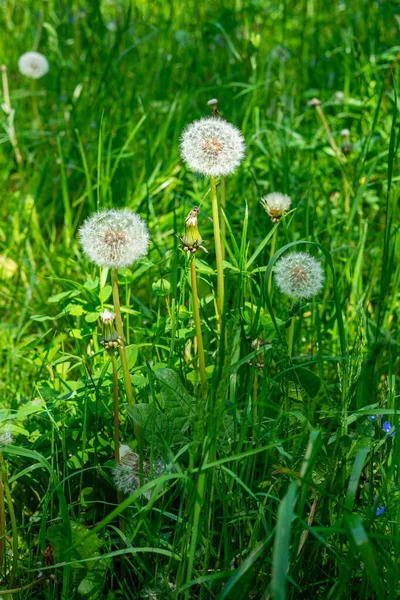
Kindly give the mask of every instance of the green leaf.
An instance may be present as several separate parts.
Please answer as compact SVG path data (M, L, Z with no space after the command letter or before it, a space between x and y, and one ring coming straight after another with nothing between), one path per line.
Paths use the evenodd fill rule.
M273 557L272 582L272 590L274 600L286 600L287 574L289 567L290 539L291 529L297 493L297 486L295 482L292 482L285 496L281 502L278 510Z
M72 561L71 570L71 585L74 591L78 591L78 597L93 600L99 597L104 586L105 576L109 563L106 559L102 558L100 551L103 543L96 534L87 529L82 525L71 520L70 524L72 535L72 547L70 556ZM66 538L65 523L49 527L47 531L47 537L53 548L54 559L56 563L63 562L68 560L65 543ZM81 563L81 560L98 557L98 560L94 560Z
M384 581L384 573L379 571L376 558L375 552L372 544L368 537L363 525L362 518L357 514L352 514L350 515L345 515L344 520L345 527L350 537L359 553L361 558L364 563L364 570L367 576L370 580L379 600L383 600L389 596L387 596L382 582Z

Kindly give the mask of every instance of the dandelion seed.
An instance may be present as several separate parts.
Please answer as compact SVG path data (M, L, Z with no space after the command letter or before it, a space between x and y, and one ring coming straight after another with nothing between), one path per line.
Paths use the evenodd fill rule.
M140 478L140 458L138 453L132 451L128 445L122 445L120 448L120 461L113 470L113 479L117 490L126 494L132 494L141 487ZM150 480L158 478L165 470L165 465L162 459L156 459L151 462L147 458L143 458L143 484L148 483ZM152 492L151 488L142 494L149 500Z
M87 219L80 229L80 239L82 247L89 260L100 266L114 268L129 266L147 253L149 242L149 236L146 224L138 215L128 209L106 209L98 212Z
M195 121L186 128L182 135L180 148L182 158L193 171L209 176L224 176L233 173L240 164L244 156L245 150L244 139L238 128L219 117L212 116Z
M389 421L385 421L382 426L382 428L385 433L389 433L390 432L392 428L392 426ZM392 437L395 435L396 431L395 430L391 433L390 433L390 437Z
M308 299L314 296L321 290L324 277L320 263L314 257L307 253L299 252L300 253L293 252L285 255L277 262L276 269L276 283L281 292L291 298L304 298Z
M18 61L18 66L20 73L30 78L37 79L41 78L47 73L49 69L49 65L48 61L44 55L40 53L31 51L33 52L28 52L21 55Z
M265 210L273 223L278 223L281 219L283 214L288 211L292 202L291 198L287 195L277 192L275 193L271 193L261 198L261 202L263 205Z

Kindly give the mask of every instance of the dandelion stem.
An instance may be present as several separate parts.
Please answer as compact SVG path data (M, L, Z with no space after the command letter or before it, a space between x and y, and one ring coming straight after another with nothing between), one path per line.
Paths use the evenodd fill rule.
M294 332L295 320L295 316L292 316L288 332L288 354L291 359L293 352Z
M214 237L216 258L217 274L217 293L218 319L218 327L220 330L224 307L224 283L223 260L220 225L219 224L219 210L216 189L216 185L215 178L212 176L210 177L211 187L212 213L213 219Z
M136 404L135 400L130 375L126 352L121 314L120 302L118 288L118 269L114 268L113 267L111 275L113 299L115 316L116 329L118 334L121 339L121 344L119 348L124 381L127 398L129 404ZM136 423L134 423L134 429L135 435L139 442L140 443L142 436L141 427Z
M197 343L199 368L202 394L203 399L206 399L207 395L207 386L205 362L203 340L202 335L200 315L197 287L196 260L194 254L191 258L191 279L192 293L193 313L195 324Z
M271 242L270 257L270 261L271 259L275 253L277 234L278 228L275 228ZM268 282L268 291L269 295L271 293L272 283L272 271L271 273Z
M118 380L117 363L115 354L113 353L111 356L112 365L113 373L113 408L114 430L114 448L115 462L118 463L120 457L119 454L119 417L118 394Z
M226 209L226 179L225 177L221 177L220 182L220 206L221 208L225 213ZM224 218L221 218L221 233L223 238L227 237L226 236L226 223ZM225 249L223 245L222 246L222 257L224 260L225 254Z
M13 110L11 106L11 102L10 98L6 65L2 65L1 69L2 73L2 82L4 98L4 106L7 117L8 132L11 144L13 148L17 165L20 168L22 161L22 157L19 148L16 133L14 125L14 119Z
M9 514L11 523L12 533L12 549L13 553L12 566L9 581L9 585L11 588L14 583L18 560L19 553L18 548L18 533L16 520L13 503L8 482L8 480L5 462L2 454L0 451L0 462L1 478L3 483L5 494L7 501Z

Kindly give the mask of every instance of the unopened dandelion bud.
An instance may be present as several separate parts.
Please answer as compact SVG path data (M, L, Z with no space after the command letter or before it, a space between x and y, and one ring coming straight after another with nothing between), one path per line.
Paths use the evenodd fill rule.
M21 74L33 79L38 79L44 76L48 72L49 68L49 64L46 58L43 54L37 52L31 51L33 52L28 52L21 55L18 61L18 67Z
M139 216L129 209L106 209L95 213L85 221L80 230L80 239L83 250L89 260L102 267L117 268L129 266L147 253L149 242L149 236L146 224Z
M185 163L194 171L207 176L225 176L234 172L241 162L244 156L245 150L244 138L236 127L223 119L214 115L193 122L183 132L180 145L181 155Z
M122 341L115 328L114 324L115 314L106 309L99 315L103 325L103 334L101 339L101 343L107 352L115 352L122 343Z
M198 229L197 216L200 212L197 207L193 207L193 208L188 214L186 218L185 225L185 234L183 237L179 237L184 251L196 252L197 249L200 248L204 251L207 252L206 248L202 245L203 241Z
M284 214L288 211L291 205L292 201L288 195L277 192L271 193L261 198L261 202L266 212L270 219L274 223L278 223L281 219Z
M275 272L275 280L277 285L281 292L291 298L300 299L304 298L308 299L319 293L322 287L324 277L320 263L314 257L307 253L301 252L290 252L277 261Z

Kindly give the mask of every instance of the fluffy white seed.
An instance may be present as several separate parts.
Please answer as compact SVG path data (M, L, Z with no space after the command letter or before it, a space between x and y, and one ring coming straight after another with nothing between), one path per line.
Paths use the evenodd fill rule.
M187 126L182 135L180 149L182 158L193 171L209 176L224 176L233 173L240 164L244 156L245 150L245 141L238 128L219 117L213 116L198 120Z
M131 265L147 253L149 242L149 236L146 224L138 215L128 209L106 209L98 212L87 219L80 229L80 239L82 247L89 260L102 267L118 268Z
M272 222L279 222L283 214L290 208L292 201L288 195L277 192L271 193L261 198L261 202L265 209Z
M46 58L43 54L37 52L28 52L21 55L18 61L18 67L21 74L34 79L38 79L44 76L48 72L49 68L49 64Z
M138 453L132 451L128 445L122 445L120 448L120 461L113 470L113 479L117 490L125 494L132 494L141 487L140 478L140 458ZM162 459L154 459L151 463L147 458L143 458L143 484L148 483L150 480L158 478L165 470L165 465ZM151 489L143 493L144 497L149 501L152 491Z
M99 313L100 318L103 324L112 324L115 318L115 314L110 311L107 309L103 310L105 311Z
M275 278L276 283L281 292L289 297L298 299L302 298L309 299L318 293L322 287L324 277L320 263L310 254L302 252L291 252L279 259L276 265Z

